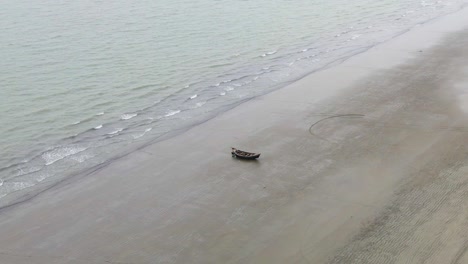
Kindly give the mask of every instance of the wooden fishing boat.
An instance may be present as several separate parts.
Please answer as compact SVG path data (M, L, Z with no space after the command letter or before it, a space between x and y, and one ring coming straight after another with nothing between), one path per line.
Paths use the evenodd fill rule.
M238 158L241 159L245 159L252 160L256 159L260 157L260 153L253 153L239 150L235 148L232 148L231 155L232 153L232 157Z

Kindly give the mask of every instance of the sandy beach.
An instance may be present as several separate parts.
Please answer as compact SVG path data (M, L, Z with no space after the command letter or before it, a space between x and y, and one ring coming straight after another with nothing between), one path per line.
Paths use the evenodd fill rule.
M163 141L152 144L93 172L73 177L34 197L12 206L0 209L0 262L5 264L98 263L367 263L468 263L468 150L465 144L468 140L468 29L468 9L427 23L351 58L308 76L286 87L244 103L208 121ZM230 154L231 147L263 153L258 161L249 162L233 159Z

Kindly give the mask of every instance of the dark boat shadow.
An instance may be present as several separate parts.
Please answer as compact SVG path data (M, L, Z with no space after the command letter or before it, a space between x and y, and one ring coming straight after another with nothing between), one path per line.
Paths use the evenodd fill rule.
M260 163L259 159L245 159L234 157L231 158L234 160L236 160L240 162L255 163Z

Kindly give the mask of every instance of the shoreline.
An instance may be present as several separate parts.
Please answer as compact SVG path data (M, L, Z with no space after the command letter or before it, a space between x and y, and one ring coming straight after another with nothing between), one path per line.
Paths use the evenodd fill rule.
M443 263L464 258L464 252L449 249L443 241L454 241L449 246L462 250L464 211L462 203L448 204L450 208L442 212L438 205L447 203L445 199L463 201L463 189L451 194L457 184L464 187L464 148L459 144L465 140L466 113L452 101L465 95L456 89L467 81L459 71L468 54L463 45L467 43L468 33L462 30L468 19L468 9L418 27L403 35L374 47L335 66L307 76L286 87L248 101L178 135L136 151L92 173L92 177L78 177L45 192L33 199L0 212L0 242L2 257L10 263L27 263L33 258L36 263L100 263L105 261L132 263L359 263L359 252L368 263L385 262L380 251L390 251L388 258L397 262L416 257L434 263ZM231 159L228 151L231 146L263 153L258 162L244 162ZM438 230L446 237L435 251L440 255L430 254L431 230ZM314 127L311 136L310 125L324 118L341 114L364 115L358 119L341 118L331 119ZM445 215L453 220L446 229L443 220ZM406 238L415 244L406 248L401 245ZM448 186L439 175L450 179ZM383 237L388 233L396 236Z
M41 193L47 190L70 180L71 178L90 173L108 165L134 152L153 144L169 139L203 123L208 122L215 117L233 109L244 103L266 95L288 86L318 72L337 66L359 55L395 39L404 34L428 23L437 22L437 20L443 19L448 16L455 15L459 12L463 12L467 7L468 3L459 6L459 9L443 15L435 17L410 27L395 35L380 42L367 46L355 51L351 54L344 57L340 57L324 65L290 81L276 85L271 89L263 93L239 101L221 108L214 112L210 113L205 117L197 120L148 140L130 144L122 147L122 151L117 156L113 156L102 163L97 162L93 165L82 168L80 164L75 166L80 168L67 173L63 177L60 173L49 176L44 176L46 180L42 181L42 176L38 183L29 187L8 193L0 198L0 210L22 202L36 196ZM12 167L17 167L17 163L3 169L8 170ZM49 151L45 151L32 159L36 159ZM33 183L20 181L17 183L28 185ZM30 177L29 173L18 176L27 178ZM89 130L94 132L94 127ZM33 175L34 181L36 181Z

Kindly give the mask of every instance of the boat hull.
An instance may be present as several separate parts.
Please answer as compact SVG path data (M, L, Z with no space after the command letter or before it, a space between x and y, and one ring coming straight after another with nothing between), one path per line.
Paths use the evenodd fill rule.
M247 155L243 155L239 153L233 151L232 153L231 151L232 157L234 157L240 159L250 160L254 160L260 157L260 154Z

